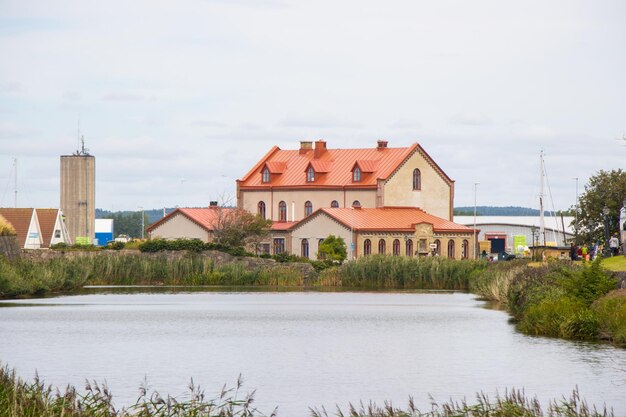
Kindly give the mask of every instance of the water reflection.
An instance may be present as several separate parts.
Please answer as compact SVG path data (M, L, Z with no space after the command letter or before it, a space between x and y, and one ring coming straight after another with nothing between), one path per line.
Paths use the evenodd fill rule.
M279 416L307 415L307 406L324 406L333 410L334 405L373 399L379 402L388 399L404 405L411 394L422 408L429 409L429 393L437 400L473 398L477 390L491 395L516 386L543 400L569 395L577 384L584 398L600 406L604 402L615 407L618 415L626 414L625 386L616 383L625 379L626 351L602 345L523 336L516 332L503 311L481 308L486 304L465 293L368 292L266 291L247 288L241 293L225 287L202 291L186 288L159 288L148 293L145 288L88 288L83 295L5 303L14 307L0 309L0 359L16 367L21 376L33 376L36 368L44 379L59 386L71 383L81 387L85 378L108 382L119 405L132 402L145 375L157 390L175 395L184 392L190 376L216 394L224 382L234 381L241 372L249 389L257 389L257 405L268 413L279 404Z

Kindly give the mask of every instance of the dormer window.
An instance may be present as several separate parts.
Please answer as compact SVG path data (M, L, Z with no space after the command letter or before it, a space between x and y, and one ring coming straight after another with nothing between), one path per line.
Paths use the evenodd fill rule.
M266 167L265 167L262 172L262 182L265 183L269 183L270 181L270 172L268 168Z
M360 182L361 180L361 169L357 166L356 166L353 171L353 182Z
M309 166L307 170L307 182L314 182L315 180L315 171L312 166Z

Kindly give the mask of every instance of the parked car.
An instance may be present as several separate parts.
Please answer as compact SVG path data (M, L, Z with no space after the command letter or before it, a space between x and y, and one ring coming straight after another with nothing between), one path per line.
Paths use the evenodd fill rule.
M505 252L507 251L503 251L499 253L498 254L498 258L497 256L498 261L505 260L503 261L507 261L512 260L516 258L516 255L511 253Z

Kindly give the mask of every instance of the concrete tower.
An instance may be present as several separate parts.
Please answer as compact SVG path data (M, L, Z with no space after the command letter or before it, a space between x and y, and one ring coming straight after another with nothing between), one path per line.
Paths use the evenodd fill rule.
M60 206L65 217L71 243L91 244L95 237L95 157L89 154L84 145L84 139L81 139L81 149L70 155L64 155L60 156L61 176L60 184L61 196Z

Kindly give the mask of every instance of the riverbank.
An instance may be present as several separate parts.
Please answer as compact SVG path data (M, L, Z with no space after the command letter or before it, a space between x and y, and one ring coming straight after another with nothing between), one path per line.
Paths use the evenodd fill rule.
M570 262L549 262L538 266L516 263L499 263L477 275L471 286L470 291L487 299L499 302L515 318L518 329L526 334L580 340L604 340L619 346L626 346L626 291L623 287L626 281L623 273L617 274L607 270L602 266L603 260L599 258L593 262L577 265Z
M238 257L217 251L165 251L145 253L134 250L115 251L31 251L20 259L10 261L0 257L0 298L40 297L60 293L73 293L87 285L205 286L215 285L332 288L457 290L470 291L488 300L497 301L509 311L516 321L519 330L527 334L582 340L604 340L620 346L626 346L626 290L617 290L626 284L625 272L613 273L602 267L603 263L619 270L622 260L617 257L579 265L566 261L532 265L525 261L499 262L491 264L485 261L453 260L441 257L418 258L371 256L318 272L307 262L281 262L255 257Z
M231 389L223 388L218 398L208 399L202 389L191 380L186 396L176 398L149 390L145 385L139 388L140 395L135 404L120 410L115 408L112 401L113 395L104 383L88 382L83 393L75 387L69 385L64 392L56 390L37 377L30 383L16 376L15 371L6 366L0 367L0 417L130 417L243 416L252 417L270 415L254 408L254 393L244 393L241 377ZM480 417L497 416L519 416L608 417L613 417L614 413L603 408L598 410L581 399L578 392L574 391L570 398L553 399L549 404L540 404L538 400L526 396L523 391L512 390L492 398L478 392L474 401L439 403L433 401L430 411L420 412L409 398L407 408L394 407L390 403L380 407L372 403L350 406L348 410L337 410L336 416L350 415L356 417L389 417L393 416L420 417L447 417L455 415ZM310 415L314 417L327 417L331 415L324 409L319 409L312 406ZM271 415L279 415L275 409Z

